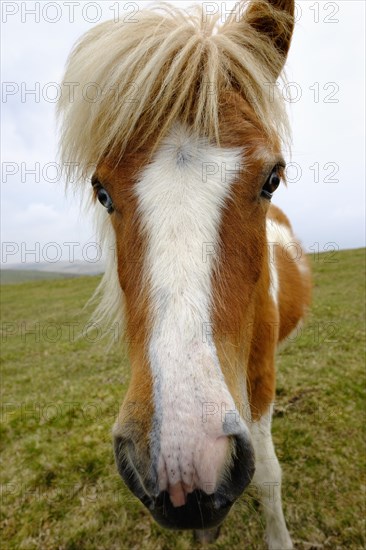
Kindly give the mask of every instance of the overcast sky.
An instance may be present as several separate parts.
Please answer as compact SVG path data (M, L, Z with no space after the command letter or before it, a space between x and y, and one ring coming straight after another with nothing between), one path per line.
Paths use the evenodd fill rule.
M287 67L288 80L293 84L282 92L287 101L293 128L293 142L292 159L287 154L289 186L279 188L274 202L288 214L298 235L308 250L326 250L330 245L341 249L365 246L364 221L365 181L365 140L364 136L365 58L365 4L363 0L322 1L314 2L305 0L297 3L298 20ZM119 3L120 17L134 17L133 12L148 2L12 2L2 1L2 15L2 184L1 197L2 263L18 263L25 259L31 262L53 257L57 251L46 246L55 241L65 260L70 257L70 246L62 243L75 242L75 257L91 259L94 251L86 246L96 238L90 220L80 212L78 199L71 194L65 197L63 182L54 166L57 156L57 140L55 120L55 93L58 89L52 84L61 82L65 61L75 40L99 21L112 18ZM218 8L230 8L235 2L217 2ZM173 2L186 7L193 2ZM31 249L37 250L37 254L24 254Z

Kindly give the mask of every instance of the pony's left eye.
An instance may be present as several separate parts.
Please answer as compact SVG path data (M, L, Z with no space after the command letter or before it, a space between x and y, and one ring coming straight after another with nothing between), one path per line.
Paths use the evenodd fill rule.
M269 200L271 199L274 192L278 187L280 183L281 179L279 172L279 167L277 164L273 169L270 175L262 188L261 192L261 196Z

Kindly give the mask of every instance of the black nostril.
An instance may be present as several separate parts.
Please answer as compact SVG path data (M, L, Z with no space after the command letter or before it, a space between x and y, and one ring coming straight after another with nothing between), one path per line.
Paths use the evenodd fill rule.
M152 506L153 501L145 487L139 474L138 473L139 464L137 460L134 445L130 439L117 436L114 439L114 452L116 465L119 473L127 486L136 497L139 498L142 503L149 508ZM140 464L140 471L144 470L143 466Z
M114 437L114 452L116 465L119 473L123 479L130 490L136 495L136 478L133 466L131 461L129 460L129 456L131 452L131 446L129 443L128 439L120 437Z
M230 469L228 473L215 494L217 500L216 505L219 507L228 501L232 503L240 496L250 483L253 477L255 469L254 450L250 441L246 435L241 433L233 436L233 461Z

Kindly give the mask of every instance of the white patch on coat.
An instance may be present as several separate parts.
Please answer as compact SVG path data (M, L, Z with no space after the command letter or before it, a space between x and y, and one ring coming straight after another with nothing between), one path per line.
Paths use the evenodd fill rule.
M276 306L278 305L279 287L279 280L277 267L276 262L276 247L278 240L278 225L271 219L267 218L266 229L267 236L268 256L269 263L270 285L269 292Z
M283 247L283 252L288 259L294 262L299 263L303 255L303 252L300 244L293 234L289 227L276 221L272 219L268 218L267 221L267 236L268 242L273 242Z
M306 277L310 275L311 271L307 260L305 255L303 255L297 264L297 266L301 274Z
M152 330L148 346L149 357L153 380L155 413L153 442L151 450L157 469L160 490L168 490L174 505L183 505L182 493L198 487L210 494L215 490L229 453L228 439L225 435L248 431L236 408L221 371L211 333L211 279L217 256L213 253L219 244L219 230L223 207L230 207L230 188L240 169L242 154L241 149L223 149L209 144L207 140L195 138L185 128L177 125L162 143L152 161L143 171L136 185L141 223L147 239L147 252L145 272L149 285L152 310Z
M270 286L270 293L276 304L278 304L278 296L280 283L276 263L276 255L281 254L288 260L294 263L302 276L308 276L310 271L305 254L299 242L294 236L289 227L270 218L267 218L267 242L269 249Z

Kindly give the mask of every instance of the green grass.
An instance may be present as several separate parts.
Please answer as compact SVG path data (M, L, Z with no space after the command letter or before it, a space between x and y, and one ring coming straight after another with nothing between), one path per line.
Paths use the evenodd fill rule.
M168 532L156 525L143 506L129 494L118 477L114 464L110 433L114 418L128 386L129 372L125 350L114 348L107 353L97 333L76 338L87 322L88 312L81 310L98 282L98 277L76 278L2 286L2 362L3 394L2 421L2 512L3 548L21 550L62 550L187 549L195 547L190 532ZM306 325L294 342L286 346L278 355L278 393L273 430L277 451L284 473L283 499L288 525L297 549L357 549L365 547L364 528L365 449L364 444L365 404L363 279L365 250L338 252L331 263L328 256L319 256L314 263L314 305ZM264 548L262 517L250 492L236 504L223 526L222 533L214 548L222 549Z

